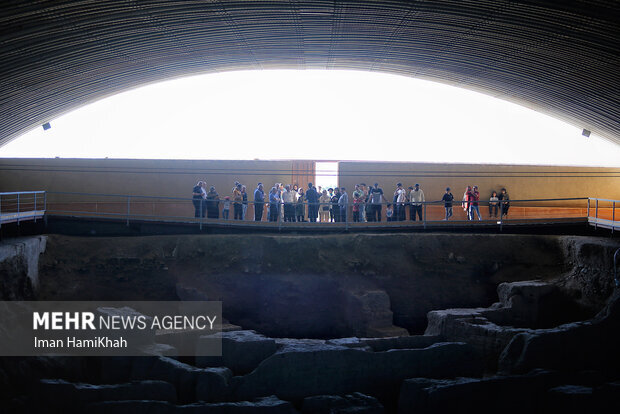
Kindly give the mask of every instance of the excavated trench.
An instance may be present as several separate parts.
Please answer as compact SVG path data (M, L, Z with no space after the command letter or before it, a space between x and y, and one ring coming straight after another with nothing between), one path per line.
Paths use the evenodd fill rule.
M5 405L26 412L44 401L51 413L71 411L57 399L81 401L74 410L87 408L95 412L236 412L345 412L356 407L364 412L439 412L450 407L442 393L468 398L477 411L484 412L485 402L475 398L503 388L505 379L531 397L519 409L566 400L556 388L568 384L590 387L610 387L619 379L616 362L592 360L571 370L570 353L556 360L536 354L528 344L556 336L572 338L572 343L593 346L579 329L595 330L607 347L617 343L617 335L606 328L617 315L611 260L617 241L577 236L429 234L361 234L318 236L244 235L192 235L121 238L87 238L47 235L0 245L0 292L5 300L222 300L223 315L234 328L222 334L224 354L219 358L169 358L165 357L109 358L2 358L0 367ZM579 377L581 371L598 372L596 381ZM26 402L33 393L45 397L36 403ZM572 375L569 380L555 373L567 371ZM604 355L609 348L596 349L592 353ZM95 384L87 392L79 383Z

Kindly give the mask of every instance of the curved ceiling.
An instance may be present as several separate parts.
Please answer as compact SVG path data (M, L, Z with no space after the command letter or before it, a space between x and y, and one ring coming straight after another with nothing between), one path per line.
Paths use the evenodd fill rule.
M526 106L587 129L620 144L620 82L619 47L620 7L618 1L503 1L499 0L411 1L195 1L83 0L27 1L13 0L3 2L0 14L0 146L20 134L63 113L103 97L147 83L192 74L241 69L292 68L354 69L387 72L439 81L479 91Z

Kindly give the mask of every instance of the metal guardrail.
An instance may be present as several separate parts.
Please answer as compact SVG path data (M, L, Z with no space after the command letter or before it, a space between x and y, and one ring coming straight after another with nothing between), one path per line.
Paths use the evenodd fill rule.
M228 219L224 217L222 208L226 201L221 197L216 200L200 200L200 206L192 205L196 200L192 198L119 194L29 191L0 193L0 226L4 223L41 219L45 214L123 218L128 226L131 220L153 220L197 223L201 228L210 223L278 226L278 228L314 221L346 228L366 224L370 226L422 226L426 228L428 224L441 225L448 221L455 224L462 224L480 221L488 225L498 225L500 229L508 222L513 223L523 220L538 222L567 219L585 219L596 228L600 227L609 228L613 233L620 225L616 220L616 206L620 206L620 200L588 198L525 199L493 202L484 200L478 201L478 210L485 210L479 215L471 211L472 216L458 208L465 202L454 199L453 204L454 216L446 218L443 201L427 201L419 203L404 202L361 203L356 206L350 201L345 207L341 216L339 206L333 203L310 203L306 201L289 203L278 202L272 211L268 200L256 208L254 201L247 201L240 206L231 199ZM386 218L387 205L393 206L393 217ZM558 206L558 202L573 202L573 206ZM236 208L238 218L241 209L242 220L234 220ZM611 203L611 208L603 207L602 203ZM275 219L270 217L271 211L277 212ZM310 219L309 213L315 214L315 219ZM261 218L255 221L255 213ZM579 201L585 201L581 207ZM327 213L322 207L328 207Z
M205 224L213 222L252 225L259 224L254 219L254 212L258 211L262 224L276 225L280 228L297 223L309 221L308 213L312 212L316 218L311 221L325 221L348 228L366 223L378 226L377 215L380 215L382 226L421 225L425 227L430 223L440 223L445 221L444 201L429 201L420 203L419 210L414 211L411 203L382 202L377 204L363 203L357 209L351 201L345 207L344 220L340 218L339 207L332 203L322 203L294 202L289 204L280 202L276 203L276 218L269 220L270 212L269 201L263 202L257 210L254 201L247 201L244 206L236 207L243 210L243 221L234 220L235 201L229 199L230 207L228 221L223 215L222 207L225 202L221 196L218 200L200 200L193 218L189 213L194 210L191 206L195 199L178 197L66 192L50 192L50 206L47 213L52 214L110 217L123 217L129 225L130 219L153 219L197 222L201 227ZM569 218L585 219L587 215L585 202L588 198L534 199L500 201L493 207L495 214L483 212L481 216L483 223L502 226L508 219L504 207L511 206L510 211L528 210L521 219L543 220ZM566 208L554 216L536 213L536 209L545 210L541 205L566 201L585 201L582 206ZM468 222L466 213L460 211L461 200L453 200L454 217L450 218L450 222ZM388 205L394 206L394 216L386 221L386 211ZM479 209L489 208L491 201L478 201ZM419 221L412 222L412 213L418 216ZM323 210L324 206L331 210L327 213ZM295 211L291 220L289 211ZM376 214L368 214L369 210ZM296 213L301 208L301 214ZM285 214L288 209L289 215Z
M610 229L613 235L616 229L620 229L620 220L616 221L616 206L620 206L620 200L596 198L588 198L588 222L596 228L601 227ZM610 203L612 207L602 207L601 203ZM594 211L594 218L590 215L592 208ZM594 208L591 207L594 201ZM612 210L610 215L608 210Z
M47 201L47 195L45 191L25 191L21 192L0 192L0 229L3 223L10 223L15 222L18 226L22 221L31 220L36 220L44 217Z

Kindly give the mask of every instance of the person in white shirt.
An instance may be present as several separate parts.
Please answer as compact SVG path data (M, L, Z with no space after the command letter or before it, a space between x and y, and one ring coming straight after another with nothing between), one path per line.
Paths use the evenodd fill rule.
M498 203L499 205L499 200L497 192L493 190L491 196L489 200L489 215L492 219L493 217L498 218L498 212L499 208Z
M284 222L291 222L295 221L295 206L296 196L295 192L291 190L290 185L286 185L282 193L282 201L284 204Z
M319 214L320 222L329 222L330 210L331 202L331 198L327 192L327 190L323 190L320 198L319 199L320 206L319 209Z
M395 214L394 221L401 221L405 220L405 206L407 198L406 190L403 187L401 182L397 183L397 188L394 194L395 199L396 203L396 209Z
M413 211L410 220L415 221L416 219L416 213L420 221L424 220L423 219L422 214L422 206L425 201L424 193L419 184L416 183L413 190L410 192L409 196Z
M338 204L340 208L340 220L341 222L345 222L347 221L347 217L348 201L348 195L344 186L341 189L341 195L338 201Z

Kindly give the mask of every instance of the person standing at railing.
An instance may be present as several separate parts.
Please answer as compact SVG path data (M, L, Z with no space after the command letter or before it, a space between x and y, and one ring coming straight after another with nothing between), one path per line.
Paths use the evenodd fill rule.
M383 190L380 188L378 183L374 183L374 187L369 190L370 208L372 209L370 217L372 217L370 221L374 221L381 222L382 206L382 200L387 203L387 199L384 196Z
M308 218L310 222L316 222L318 214L319 199L319 195L316 189L311 182L308 185L308 189L305 196L308 203Z
M231 204L229 195L224 198L222 213L222 216L224 220L228 220L230 215L230 204Z
M397 188L395 192L397 211L395 221L404 221L406 213L405 211L407 198L407 193L403 186L401 182L397 183Z
M334 191L333 188L328 188L328 195L330 199L330 209L329 207L330 222L335 222L335 218L334 213L332 206L332 202L331 201L334 195Z
M265 196L263 188L263 184L259 182L256 189L254 193L254 203L255 221L262 221L262 219L264 208L264 204Z
M193 205L195 209L195 218L204 217L204 199L205 195L204 188L204 181L198 181L196 185L193 187L192 200Z
M320 198L319 199L320 206L319 209L320 222L329 222L330 218L330 211L331 197L328 195L327 190L323 190Z
M297 203L295 207L296 221L299 222L305 222L305 197L304 190L303 188L299 188L297 198Z
M443 195L442 200L444 202L445 214L445 220L447 221L453 214L453 203L454 197L450 191L452 190L448 187L447 186L445 194Z
M353 202L352 210L353 214L353 222L359 222L361 221L360 216L360 212L362 204L363 202L362 197L363 196L358 193L357 195L354 195Z
M280 202L278 206L278 211L279 219L280 221L284 221L284 202L283 198L284 188L284 184L282 183L277 183L276 186L277 190L277 194L280 200Z
M355 188L352 194L353 199L355 199L357 197L361 197L362 193L361 189L360 188L360 184L355 184Z
M234 213L234 220L242 220L243 212L242 203L243 201L242 188L241 184L237 184L235 188L233 189L232 194L233 205Z
M360 208L360 221L362 222L367 222L366 204L368 200L368 192L366 188L366 184L364 183L360 183L361 196L360 197L361 201Z
M492 219L493 217L498 218L498 209L499 199L496 191L493 190L491 196L489 200L489 215Z
M387 222L391 222L394 221L394 208L393 204L387 204L386 209L386 220Z
M467 186L463 195L463 199L462 206L467 216L467 220L472 220L470 207L471 201L471 194L472 190L471 186Z
M414 213L410 220L415 221L416 219L416 214L421 222L423 220L422 211L423 207L422 207L425 200L425 196L423 191L420 187L420 184L416 183L413 190L410 192L409 197L412 204L413 210L414 208L413 214Z
M333 214L334 222L340 222L340 209L338 204L341 194L340 195L340 190L337 186L334 190L334 194L331 198L332 210Z
M245 220L246 218L247 209L248 205L248 199L247 190L245 185L242 185L242 190L241 188L242 196L242 220Z
M415 209L410 197L411 193L412 192L414 188L413 186L409 186L407 189L407 193L406 198L407 202L406 205L408 206L409 214L409 218L411 221L413 216L414 218L415 213Z
M500 208L501 216L507 216L510 205L510 198L508 193L507 192L506 188L502 188L501 191L500 195L498 197L500 204Z
M280 203L280 199L278 196L278 189L274 186L271 190L269 196L269 222L277 222L279 216L278 213L278 208Z
M206 196L207 212L207 217L213 219L219 219L219 195L216 191L214 186L211 186L209 191Z
M479 222L481 220L481 216L480 212L479 207L480 194L476 185L472 187L470 201L471 199L470 208L470 213L471 219L469 220L474 220L474 212L477 214Z
M347 212L348 208L349 200L348 194L345 187L341 187L341 195L339 199L338 204L340 208L340 218L341 222L347 222Z
M291 189L290 185L286 185L282 194L282 200L284 204L284 222L292 222L296 221L295 216L295 206L296 208L295 201L296 195Z

